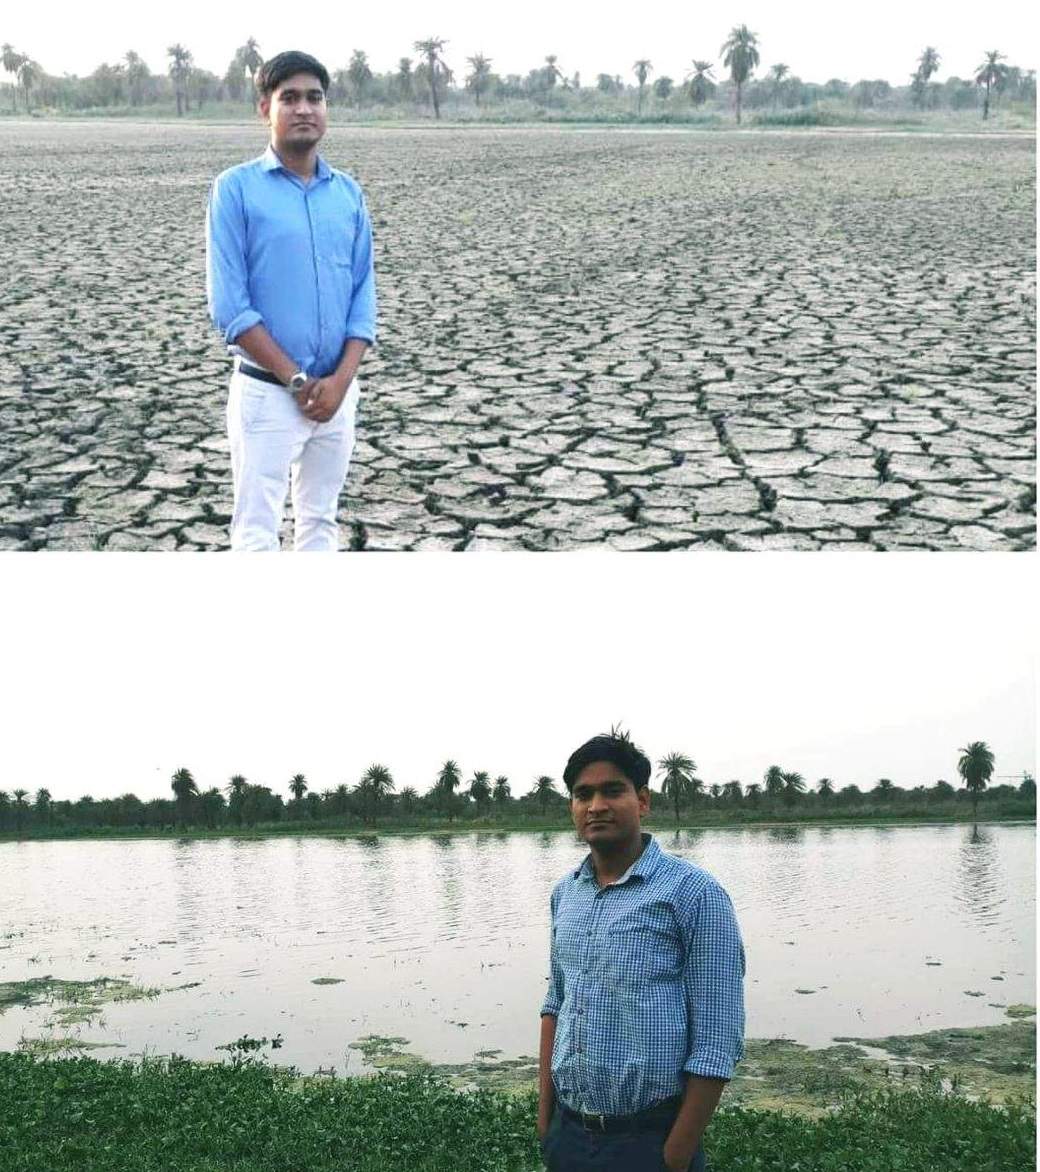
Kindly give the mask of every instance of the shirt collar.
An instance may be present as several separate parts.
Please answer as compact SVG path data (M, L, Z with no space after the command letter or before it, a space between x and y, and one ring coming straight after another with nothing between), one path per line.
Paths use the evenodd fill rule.
M643 844L643 850L639 857L622 876L621 875L611 886L619 886L634 878L648 879L660 863L662 852L654 837L645 831L641 836ZM591 852L574 872L575 880L597 882L592 863Z
M280 169L286 169L269 142L260 160L261 169L265 171ZM319 153L316 164L316 179L323 180L331 177L332 170Z

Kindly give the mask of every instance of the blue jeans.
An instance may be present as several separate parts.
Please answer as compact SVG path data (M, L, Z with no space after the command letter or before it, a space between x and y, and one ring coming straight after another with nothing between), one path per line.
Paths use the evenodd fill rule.
M549 1172L665 1172L666 1167L663 1160L663 1147L671 1126L639 1131L608 1133L585 1129L579 1122L565 1117L557 1110L541 1147L543 1161ZM708 1172L703 1149L698 1149L687 1172Z

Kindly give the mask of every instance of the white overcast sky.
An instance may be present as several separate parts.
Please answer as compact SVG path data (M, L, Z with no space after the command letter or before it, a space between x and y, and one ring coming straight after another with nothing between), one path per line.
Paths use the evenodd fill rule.
M876 0L861 4L836 4L831 0L743 0L738 4L707 5L661 0L622 3L585 0L528 0L520 5L492 5L483 0L441 0L436 5L410 0L371 5L315 3L294 6L263 0L214 4L211 0L185 0L155 7L132 0L99 0L92 4L60 2L5 4L0 37L39 61L48 72L87 74L103 61L114 62L131 48L141 54L153 70L166 69L165 49L176 40L188 46L200 66L222 75L236 48L253 34L266 56L290 47L312 52L331 69L346 65L353 49L365 49L376 72L390 71L417 39L434 35L447 38L447 60L461 78L466 72L465 58L482 50L498 73L525 73L553 52L567 76L579 70L588 84L600 71L629 77L635 58L650 58L656 74L684 78L693 57L718 61L719 49L733 25L745 23L760 37L761 74L780 61L805 80L881 78L903 85L925 45L936 46L943 60L937 77L969 76L988 49L998 49L1023 68L1037 67L1037 19L1032 5L1004 0L989 4L957 0Z
M0 558L6 628L0 702L6 730L0 740L0 788L50 789L54 797L168 796L171 772L184 764L206 788L240 772L285 794L288 778L302 771L316 791L355 781L371 762L388 764L398 784L427 788L444 758L456 758L469 778L476 768L506 774L521 794L541 772L559 778L568 753L587 737L622 721L655 762L670 750L690 753L706 783L759 780L769 764L870 787L883 775L904 786L956 778L957 749L970 740L986 740L996 753L998 776L1035 770L1036 557L1029 555L378 555L329 559L11 554Z

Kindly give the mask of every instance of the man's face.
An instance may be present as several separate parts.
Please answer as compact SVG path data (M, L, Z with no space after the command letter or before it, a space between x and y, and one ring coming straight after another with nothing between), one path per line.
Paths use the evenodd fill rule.
M305 150L317 144L327 129L327 108L325 95L319 79L311 73L302 72L285 79L269 96L261 97L259 106L261 114L270 122L274 144L287 149Z
M578 836L590 845L610 849L635 841L640 832L641 818L649 812L650 804L649 790L646 786L637 791L631 781L613 764L606 762L594 762L584 768L575 780L571 795L571 811Z

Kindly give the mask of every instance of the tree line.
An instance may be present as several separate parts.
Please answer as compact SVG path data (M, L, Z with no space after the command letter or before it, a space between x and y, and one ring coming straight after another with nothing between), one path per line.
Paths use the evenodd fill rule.
M580 73L566 74L556 54L548 54L525 74L495 72L492 59L481 53L465 58L465 68L453 69L447 61L447 40L437 35L413 41L412 56L401 57L393 71L375 73L365 50L354 50L347 65L332 72L329 100L362 111L427 109L438 119L445 101L451 98L457 110L464 101L480 109L523 101L542 115L554 109L578 111L592 103L641 115L649 104L658 116L686 107L698 109L712 101L719 110L733 106L738 125L744 109L789 111L835 100L859 110L966 110L981 107L983 119L988 119L992 100L1036 104L1035 71L1008 65L1006 54L989 49L970 77L934 81L942 59L934 45L923 49L905 87L877 79L863 79L851 84L835 77L822 84L804 82L783 63L773 64L764 78L754 76L762 61L758 36L742 24L733 28L718 54L724 76L717 77L712 59L694 58L682 79L655 74L652 61L643 57L632 63L631 78L600 72L591 84L583 84ZM190 49L178 42L167 49L165 70L153 73L139 54L131 50L113 64L103 63L88 77L49 75L37 61L6 43L0 49L0 64L8 76L12 111L17 111L19 99L28 113L33 105L65 110L137 108L174 102L179 116L209 104L254 102L256 74L264 58L257 40L251 36L235 51L222 76L198 66Z
M111 829L154 830L247 828L282 824L320 828L469 823L519 823L566 819L567 799L550 775L537 776L526 793L515 797L508 777L478 770L467 780L456 760L444 762L429 789L421 795L411 784L399 789L389 768L379 763L368 767L354 786L345 783L316 793L302 773L289 778L283 794L234 774L224 787L201 788L189 768L178 768L171 778L172 798L143 801L131 793L99 801L88 795L74 801L58 801L43 787L31 798L27 790L0 791L0 832L29 833ZM698 775L697 763L686 753L669 753L658 762L659 809L673 815L677 826L684 815L720 820L802 814L807 817L869 812L938 811L969 802L976 818L980 800L1002 813L1035 813L1035 781L1028 772L1016 784L990 785L996 763L992 752L984 742L973 742L960 751L957 768L962 787L959 791L945 780L907 790L882 777L870 790L820 777L812 790L800 772L770 764L760 782L705 783Z

